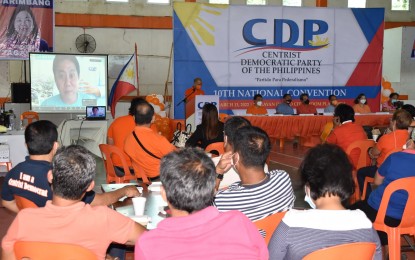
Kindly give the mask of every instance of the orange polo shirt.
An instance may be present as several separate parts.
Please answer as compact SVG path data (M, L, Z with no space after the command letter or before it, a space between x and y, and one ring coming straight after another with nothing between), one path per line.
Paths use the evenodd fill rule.
M297 110L297 114L313 114L317 113L316 107L314 105L308 104L310 105L301 104L295 109Z
M160 160L153 157L143 150L134 137L132 133L127 136L125 143L124 148L125 153L130 157L132 161L132 165L136 174L141 172L140 169L144 170L145 174L149 177L155 177L159 176ZM142 144L146 149L155 155L160 158L176 149L165 137L158 134L154 132L151 128L147 127L139 126L134 127L134 131Z
M341 147L345 152L349 145L355 141L368 139L366 134L362 126L351 122L347 122L335 128L329 136L327 137L326 142L328 143L335 144ZM360 152L356 149L354 149L349 156L354 166L357 164L359 158Z
M367 113L371 113L371 110L369 106L368 105L364 105L363 107L358 104L355 104L353 107L353 108L356 114L357 113L363 114Z
M134 119L133 115L125 115L127 116L122 116L115 119L111 124L108 130L107 136L114 140L114 145L118 147L122 151L124 152L124 144L127 136L131 134L134 129L136 125ZM121 159L117 155L112 158L114 166L122 167ZM129 156L125 153L125 158L129 166L131 166L131 161ZM158 133L157 126L154 124L152 124L151 127L155 133Z
M205 92L201 89L196 89L192 94L193 88L193 86L189 88L185 91L185 95L187 98L187 100L191 100L192 99L197 95L205 95Z
M377 159L377 165L379 168L386 158L386 156L388 153L396 148L401 147L405 144L409 137L409 134L407 129L399 129L390 133L383 135L379 140L376 145L376 148L381 152L378 158Z
M266 108L261 106L257 106L255 104L251 105L246 111L246 114L259 115L264 115L268 114L267 110Z

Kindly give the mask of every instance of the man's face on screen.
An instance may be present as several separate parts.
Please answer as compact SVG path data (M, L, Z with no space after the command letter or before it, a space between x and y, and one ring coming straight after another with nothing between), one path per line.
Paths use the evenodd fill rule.
M55 73L55 81L61 97L62 101L67 104L74 104L77 100L78 87L79 76L77 72L75 64L69 60L62 60L57 66Z

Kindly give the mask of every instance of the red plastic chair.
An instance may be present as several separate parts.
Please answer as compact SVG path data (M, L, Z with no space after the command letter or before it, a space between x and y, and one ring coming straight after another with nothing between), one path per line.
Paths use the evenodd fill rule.
M374 146L375 142L372 140L360 140L354 142L350 144L346 150L346 154L350 157L351 152L355 150L355 149L359 150L359 158L357 162L353 167L352 176L355 183L355 192L350 198L350 203L352 204L359 200L360 200L360 192L358 183L357 178L357 170L363 167L369 166L368 165L369 160L370 162L370 158L368 154L368 149Z
M32 123L32 122L35 118L38 122L39 120L39 116L37 112L30 111L26 111L21 114L20 118L22 122L26 119L28 122L28 124Z
M214 142L216 143L212 143L208 145L205 149L206 152L212 153L212 151L216 151L220 154L219 155L224 153L225 152L224 149L224 142Z
M339 245L325 248L321 249L309 254L302 259L305 260L324 260L328 259L345 260L353 259L366 260L372 260L375 253L376 247L376 243L362 242L358 242L356 243L352 243Z
M386 188L384 192L380 206L378 210L377 216L373 224L374 229L387 233L388 238L389 254L389 260L399 260L401 252L401 235L405 234L414 235L415 233L415 194L414 190L415 184L415 177L408 177L396 180L390 183ZM393 193L399 190L405 190L408 194L408 198L404 210L400 224L396 227L390 227L385 224L384 221L386 214L387 207L389 203L390 198Z
M119 148L113 145L104 144L100 144L99 147L101 152L105 167L106 173L106 179L107 183L113 183L111 182L119 183L123 183L130 182L130 180L136 180L136 176L132 175L130 170L124 154ZM125 175L120 177L121 176L116 175L113 162L112 159L113 156L117 156L121 159L122 165Z
M219 113L219 121L223 123L225 123L226 119L230 116L228 114L224 113Z
M286 211L285 212L281 212L275 213L263 219L259 220L253 222L259 230L263 230L266 232L265 241L267 245L268 245L271 238L275 230L278 226L285 215Z
M90 250L79 245L59 243L47 242L21 241L17 241L14 245L14 251L16 259L20 259L43 260L51 260L53 259L68 260L80 259L85 260L96 260L97 256Z
M19 210L21 210L25 208L38 208L38 206L33 202L32 201L20 196L16 195L14 195L14 198L17 206Z

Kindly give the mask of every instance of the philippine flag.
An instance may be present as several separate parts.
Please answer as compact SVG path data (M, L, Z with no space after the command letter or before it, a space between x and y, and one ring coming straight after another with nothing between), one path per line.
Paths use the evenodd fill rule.
M116 105L121 97L127 95L138 87L138 72L137 68L136 52L131 57L127 63L122 69L116 81L115 81L111 90L108 103L111 108L111 114L114 119Z

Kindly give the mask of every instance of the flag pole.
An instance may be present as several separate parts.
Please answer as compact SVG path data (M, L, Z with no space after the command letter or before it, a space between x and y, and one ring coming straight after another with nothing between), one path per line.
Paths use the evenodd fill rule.
M136 95L139 96L139 82L138 67L138 58L137 49L137 45L135 42L135 63L136 67L135 65L136 74L135 72L136 76L137 87L137 91Z

